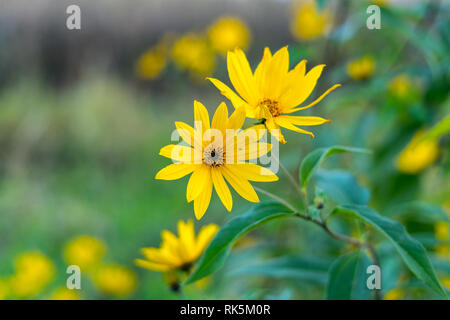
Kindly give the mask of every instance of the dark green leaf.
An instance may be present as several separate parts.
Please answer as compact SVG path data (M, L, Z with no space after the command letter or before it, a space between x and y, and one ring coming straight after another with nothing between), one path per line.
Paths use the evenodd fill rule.
M300 167L300 174L299 179L302 187L306 187L309 179L316 168L328 157L334 154L349 152L367 153L371 152L365 149L342 146L333 146L326 148L320 148L315 150L307 155L303 160Z
M262 224L274 219L286 216L292 215L293 211L278 203L271 202L258 204L245 214L232 219L222 227L213 239L201 257L196 268L186 281L186 285L192 283L220 269L223 265L232 245L241 235Z
M367 281L368 275L366 272L367 268L371 263L369 259L361 249L352 253L338 258L331 266L329 272L329 278L327 286L327 299L332 300L366 300L370 298L372 292L367 287Z
M411 202L403 203L395 206L390 209L387 214L391 217L406 218L413 218L419 221L427 222L448 221L448 217L444 210L440 207L435 205L424 202L418 201L413 201Z
M426 252L425 248L415 239L409 235L403 225L380 215L376 211L366 206L350 205L346 205L337 208L331 213L329 217L336 215L343 215L352 217L360 220L372 226L386 236L390 240L405 263L414 275L421 280L426 283L429 287L442 296L447 298L446 294L438 280Z
M369 190L359 184L355 176L350 172L339 170L318 170L314 176L315 184L323 190L331 199L340 204L354 204L365 205L368 203L370 196Z

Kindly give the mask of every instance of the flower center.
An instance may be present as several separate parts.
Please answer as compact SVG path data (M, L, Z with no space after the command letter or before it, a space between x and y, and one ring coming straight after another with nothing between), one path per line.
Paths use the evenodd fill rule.
M203 162L208 165L215 167L218 167L224 164L224 154L222 146L212 145L208 145L210 146L206 147L203 153Z
M258 103L258 106L266 106L269 110L272 116L275 117L281 114L280 113L279 105L278 101L269 99L264 99Z

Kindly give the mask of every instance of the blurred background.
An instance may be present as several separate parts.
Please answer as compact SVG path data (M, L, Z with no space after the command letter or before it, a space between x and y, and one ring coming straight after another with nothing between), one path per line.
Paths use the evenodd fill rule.
M331 124L313 128L315 140L290 132L286 134L288 144L280 146L281 161L295 174L303 157L315 148L337 144L372 149L373 155L335 157L327 163L327 169L347 169L370 196L370 205L380 212L405 224L409 232L426 246L439 277L450 290L450 254L448 216L450 211L449 128L450 6L446 1L379 0L375 1L199 0L127 0L68 1L62 0L2 1L0 10L0 299L109 299L114 298L175 299L181 296L170 289L159 273L135 267L134 259L140 257L140 247L159 246L162 229L175 231L178 219L194 219L192 204L185 203L185 181L156 181L153 176L170 161L158 155L160 147L169 144L175 121L193 122L193 100L198 99L207 106L211 114L224 98L204 77L211 75L227 83L226 51L238 47L244 48L253 69L257 66L267 45L273 52L285 45L289 46L291 67L303 59L308 59L307 69L324 62L327 66L312 96L311 101L336 82L343 85L306 114L317 115L333 120ZM314 226L288 220L273 223L252 232L238 243L224 269L205 282L185 288L183 298L274 299L320 299L324 297L327 269L336 256L347 250ZM392 299L435 299L433 293L415 280L393 253L391 246L382 244L383 294ZM214 195L210 208L196 228L209 223L219 224L246 211L252 205L236 196L234 210L229 214ZM299 256L309 271L272 273L265 266L280 263L279 256ZM68 264L79 264L82 269L82 291L65 290ZM81 8L81 30L68 30L66 8L74 3ZM381 11L381 29L368 30L366 7L377 4ZM275 193L288 197L296 197L280 172L280 181L267 187ZM249 265L260 266L254 270L248 275Z

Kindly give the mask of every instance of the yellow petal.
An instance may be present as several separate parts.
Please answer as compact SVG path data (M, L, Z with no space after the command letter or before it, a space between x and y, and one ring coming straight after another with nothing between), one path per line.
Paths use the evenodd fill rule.
M207 184L201 194L195 199L194 200L194 212L197 219L198 221L202 218L208 207L210 202L212 191L212 180L208 180Z
M218 195L225 207L228 211L231 211L232 207L232 198L231 193L222 175L221 169L220 168L216 168L211 170L212 181L215 189Z
M283 89L283 85L286 81L286 77L288 73L289 65L289 53L287 47L287 45L276 52L272 58L267 68L266 79L264 82L262 93L265 98L278 99Z
M264 50L263 57L261 61L258 65L255 71L254 76L256 85L259 90L260 94L264 92L263 89L265 85L267 70L267 69L270 64L272 57L270 49L267 46Z
M240 175L248 180L252 181L263 182L268 182L277 181L278 178L273 172L266 168L256 164L246 163L244 164L237 164L233 166L234 170L238 171Z
M280 121L280 119L285 120L289 122L294 125L305 126L309 126L320 125L325 123L329 123L332 121L320 117L306 116L291 116L281 115L277 117L276 122Z
M140 267L155 271L161 272L170 270L171 268L171 267L167 265L150 262L142 259L135 259L135 264Z
M259 202L258 196L253 188L249 182L245 179L240 176L239 175L238 171L233 170L233 165L224 165L222 170L223 174L226 179L235 190L240 195L245 199L252 202Z
M244 53L239 49L237 49L233 52L228 52L227 57L227 64L230 80L233 85L235 89L239 94L242 97L251 105L255 105L257 102L257 96L256 87L251 69L247 60Z
M176 164L171 164L160 170L157 174L155 178L157 179L164 180L175 180L181 178L195 170L199 165L195 164L186 164L178 163Z
M318 103L327 95L332 91L341 86L340 84L336 84L325 92L318 98L314 101L308 105L303 107L292 109L284 113L290 113L295 112L301 110L307 109L317 104Z
M248 104L231 89L225 84L219 80L212 78L207 78L207 80L211 81L216 88L220 91L222 95L229 99L233 105L235 109L237 109L241 107L248 107Z
M244 108L239 108L235 110L228 120L227 128L236 130L240 129L243 125L245 121L246 114Z
M276 123L275 122L273 118L267 119L265 124L271 135L273 136L279 141L284 144L286 143L286 141L284 137L278 124Z
M310 135L312 140L314 138L314 134L313 133L299 128L295 126L289 121L285 119L278 117L277 118L276 116L275 121L278 125L287 129L290 130L300 133L302 133Z
M179 161L187 164L191 164L194 163L194 149L188 146L176 145L171 144L166 146L161 149L159 154L163 156L171 159L174 161Z
M218 107L213 117L212 122L212 128L217 129L222 131L222 134L225 134L225 131L227 127L228 119L228 110L226 105L223 101Z
M166 250L163 250L159 248L142 248L141 251L147 260L157 263L161 264L172 265L178 265L180 262L178 255L174 255L170 253Z
M187 222L180 220L178 223L178 230L179 242L181 246L184 250L185 256L190 261L195 250L195 235L194 224L192 220L188 220ZM188 261L183 261L186 262Z
M211 178L211 171L210 166L202 164L198 166L198 167L193 173L190 178L187 186L186 197L188 202L190 202L199 196L204 189L208 182Z
M283 107L283 114L288 112L284 110L288 110L297 106L303 102L309 97L316 85L318 80L322 73L323 69L326 65L319 65L310 70L303 79L304 80L299 82L292 86L291 90L289 90L284 94L280 98L280 102Z
M202 133L202 137L204 132L210 129L210 123L208 111L202 103L196 100L194 102L194 109L195 129ZM202 130L199 130L199 125L201 125Z
M202 227L197 237L196 242L196 246L197 256L200 256L202 253L206 248L214 236L215 236L219 229L219 226L215 224L212 224Z
M183 140L187 143L192 146L194 146L194 129L186 123L177 121L175 124L176 127L178 132Z

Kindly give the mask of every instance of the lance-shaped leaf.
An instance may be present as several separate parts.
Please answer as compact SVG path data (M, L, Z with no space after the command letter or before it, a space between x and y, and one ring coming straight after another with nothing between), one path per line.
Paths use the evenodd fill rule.
M423 281L432 289L443 297L448 298L437 277L425 250L421 243L409 235L403 225L397 222L380 215L375 211L367 206L349 205L345 205L335 209L329 216L341 215L353 217L366 223L372 226L386 236L391 242L407 266L416 277Z
M370 151L366 149L355 148L351 147L341 146L333 146L326 148L320 148L315 150L307 155L303 160L301 164L300 169L299 177L300 183L303 188L307 186L309 179L316 168L328 157L334 154L349 152L366 153L370 153Z
M370 298L371 292L367 286L367 268L371 263L370 259L367 256L362 250L359 250L350 254L339 257L330 267L327 288L327 300L366 300Z
M277 218L288 216L293 214L293 212L280 203L270 202L268 203L262 203L255 206L249 211L243 215L232 219L222 227L210 243L201 257L196 268L186 281L186 285L192 283L220 269L223 265L233 244L240 236L262 224Z

